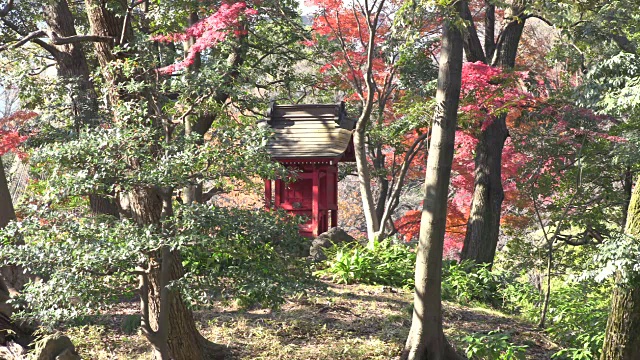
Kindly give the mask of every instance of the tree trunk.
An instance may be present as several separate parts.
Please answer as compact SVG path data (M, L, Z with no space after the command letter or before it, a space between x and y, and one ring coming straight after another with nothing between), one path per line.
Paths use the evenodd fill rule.
M445 339L442 326L441 291L442 261L447 209L448 190L454 150L454 143L461 83L463 39L460 30L453 24L445 22L443 29L436 101L437 107L432 128L432 134L425 178L425 192L421 219L420 236L417 252L413 317L411 329L401 359L406 360L425 360L454 359L459 357ZM455 5L459 14L462 7L462 1Z
M8 185L7 179L5 174L4 167L1 157L0 158L0 228L2 228L8 224L11 220L15 219L15 213Z
M56 61L59 77L68 88L74 113L76 131L79 132L84 125L97 125L99 116L98 96L97 96L85 54L80 43L53 46L57 50L52 53ZM68 37L77 35L74 23L74 17L70 10L66 0L59 0L46 4L44 13L47 24L51 30L60 36ZM89 194L90 208L93 214L106 214L119 217L119 210L116 203L112 198L96 194Z
M384 176L379 176L377 179L377 183L379 188L378 195L376 201L376 218L380 221L382 220L387 202L387 200L389 189L389 180ZM379 224L381 230L384 224ZM385 232L380 230L380 234Z
M203 360L209 358L221 358L224 354L221 347L210 344L201 336L196 328L192 312L187 307L181 295L175 291L171 291L168 297L163 298L162 293L163 288L172 282L179 279L185 274L179 252L170 252L170 258L160 257L161 261L157 263L157 259L149 259L152 264L151 269L147 275L149 316L150 324L153 330L166 333L166 343L161 346L155 344L154 359L159 360L167 360L166 356L163 356L161 349L167 349L169 358L173 360ZM142 225L159 224L162 216L170 216L171 212L170 204L172 200L163 201L163 196L158 191L147 188L137 188L128 195L131 212L134 221ZM162 328L161 313L162 301L167 301L166 328ZM162 279L162 267L166 263L170 264L169 279ZM144 303L140 305L144 308Z
M546 325L546 321L547 317L550 300L551 285L552 279L553 253L553 245L555 236L550 240L552 241L547 240L547 256L546 287L542 307L540 319L538 323L538 328L544 329Z
M163 307L168 308L167 317L166 342L170 358L174 360L194 360L205 359L205 341L196 328L192 313L186 306L181 296L176 293L169 297L169 304L165 303ZM127 195L132 219L142 225L158 225L163 215L170 215L171 209L171 194L161 194L158 189L146 188L136 188ZM132 35L131 26L126 26L123 35L123 26L129 17L112 12L113 4L107 7L105 0L85 0L87 12L92 33L96 35L111 36L121 40L125 43L131 39ZM172 253L170 258L171 268L169 272L169 278L161 282L160 275L161 271L153 270L147 274L149 287L148 297L150 325L159 324L161 301L161 293L164 285L180 278L184 273L179 253ZM126 80L123 74L106 70L104 74L110 88L109 99L114 106L127 94L120 94L117 90L119 84ZM101 66L106 69L117 58L112 52L112 47L107 43L95 43L96 54ZM127 0L118 0L120 9L127 9ZM119 53L118 57L127 57L127 53ZM165 359L156 352L156 359ZM144 314L144 305L142 310Z
M58 75L70 88L70 94L75 115L76 115L76 127L79 128L83 125L95 122L98 116L98 99L93 83L90 78L90 72L84 52L80 43L55 46L58 51L53 54L55 58L58 70ZM66 0L59 0L45 4L45 19L50 30L63 37L68 37L77 35L74 24L74 17L70 10Z
M180 294L172 290L168 298L167 331L167 347L170 360L191 360L222 359L226 355L222 346L209 343L205 338L200 335L195 325L192 312L187 307ZM159 266L153 268L149 278L149 290L150 324L153 329L158 330L159 324L161 289L161 270ZM175 280L180 278L184 275L184 271L179 253L174 251L170 254L171 258L170 280ZM162 360L161 355L159 351L154 351L154 360Z
M502 115L496 119L482 132L476 149L474 190L464 243L461 255L462 260L468 259L478 263L493 264L500 230L501 207L504 197L501 175L502 161L502 151L508 135L508 130L506 126L506 116ZM517 51L525 24L524 12L530 0L513 0L505 13L506 22L495 45L492 66L499 66L508 71L514 68ZM491 17L487 17L486 21L491 23Z
M131 29L129 16L124 16L124 12L129 8L126 0L85 0L85 6L92 34L102 36L107 36L115 38L120 46L120 39L125 43L132 39L133 33ZM104 69L103 74L109 90L108 97L111 106L115 106L121 99L118 85L126 80L121 71L111 69L112 62L120 58L126 58L129 54L125 52L118 52L117 55L113 52L113 44L105 42L94 42L94 48L100 66ZM124 26L126 20L128 26Z
M501 175L502 164L501 159L504 143L508 135L505 118L501 116L497 119L482 133L476 149L474 190L464 243L461 254L461 260L470 259L478 263L492 264L495 254L499 235L501 206L504 198Z
M32 342L32 330L24 326L18 326L11 320L12 312L12 306L6 302L11 299L12 293L14 292L28 281L23 271L18 271L14 266L0 267L0 345L6 345L7 341L12 340L26 348ZM4 228L10 221L16 218L2 160L0 155L0 228Z
M359 187L362 200L364 214L367 227L367 234L370 246L375 242L375 235L379 229L379 223L376 214L376 210L371 185L371 178L367 158L365 140L365 128L364 126L359 129L357 127L353 137ZM358 122L360 123L364 121L362 115Z
M600 360L636 360L640 358L640 276L634 274L631 279L626 281L618 274L611 302L611 308L608 320L602 353ZM640 234L640 186L636 183L628 208L625 234L636 237Z

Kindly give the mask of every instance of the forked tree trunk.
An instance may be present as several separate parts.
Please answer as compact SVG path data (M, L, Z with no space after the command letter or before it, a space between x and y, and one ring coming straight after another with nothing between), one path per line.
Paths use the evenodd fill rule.
M99 114L98 97L96 93L94 84L91 79L91 75L85 53L80 43L72 43L64 45L54 46L55 51L51 51L56 61L59 77L68 87L75 118L75 126L78 133L84 125L94 125L98 123ZM47 24L52 31L63 37L68 37L77 35L74 18L66 0L57 0L46 4L44 13ZM93 214L106 214L119 217L119 210L116 202L112 198L96 194L89 195L90 207Z
M619 274L616 278L616 286L612 295L611 308L607 324L605 338L600 360L635 360L640 359L640 276L634 275L630 280L623 282ZM636 183L628 208L625 234L636 237L640 235L640 185Z
M463 39L460 30L453 24L445 22L443 29L436 101L436 112L433 125L425 178L425 192L421 219L420 236L417 252L415 280L414 308L411 328L401 359L406 360L426 360L455 359L459 357L445 339L442 324L441 286L443 249L447 211L447 200L454 149L454 143L461 83ZM462 0L455 5L458 15L462 6Z
M461 260L469 259L477 263L493 264L500 230L501 207L504 198L504 194L501 177L502 161L502 153L508 134L508 130L506 126L506 116L502 115L497 118L482 132L476 149L474 190L464 243L461 255ZM530 0L512 0L505 14L507 21L500 34L494 48L491 39L485 39L485 54L494 54L490 65L502 67L506 70L513 69L526 18L524 12ZM484 23L492 30L494 23L492 10L490 8ZM468 45L479 44L479 41L467 41Z
M187 307L179 294L175 293L169 297L169 304L164 304L168 309L166 347L155 344L155 359L168 360L159 350L166 350L170 359L177 360L194 360L205 359L205 341L196 329L192 312ZM171 200L165 201L170 194L161 195L158 190L149 188L138 188L127 195L132 218L141 225L158 225L162 216L170 210ZM132 32L130 24L123 28L128 30L122 34L124 18L122 14L111 12L114 8L112 4L107 5L105 0L85 0L86 7L92 33L96 35L111 36L126 42L132 38ZM180 278L184 272L179 253L173 253L172 263L168 278L161 282L159 269L152 268L147 277L149 287L148 296L149 314L150 325L160 324L161 290L164 285ZM118 92L118 85L126 79L122 73L106 71L104 75L110 88L109 98L114 106L129 95ZM106 69L116 57L112 52L112 47L105 43L95 43L96 54L101 66ZM127 9L127 0L118 0L121 9ZM119 53L118 57L127 57L127 53ZM159 264L160 270L163 264Z
M210 343L202 337L196 328L192 312L186 305L179 292L173 290L166 296L162 297L162 290L171 282L179 279L185 274L179 252L175 251L170 253L167 257L159 255L149 260L152 265L147 275L148 291L148 304L142 303L142 308L148 305L149 313L149 324L153 330L166 335L162 344L150 339L154 347L154 360L199 360L220 358L224 356L223 348ZM158 224L163 216L169 216L172 211L170 207L171 200L163 201L163 197L155 190L147 188L137 188L128 195L131 212L134 221L142 225ZM168 265L168 279L162 279L162 268ZM165 304L167 313L162 315L163 300L169 302ZM162 316L166 316L166 323L161 320Z

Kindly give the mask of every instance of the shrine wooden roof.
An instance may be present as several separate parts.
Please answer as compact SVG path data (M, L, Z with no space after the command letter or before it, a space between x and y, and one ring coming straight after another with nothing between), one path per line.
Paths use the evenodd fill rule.
M355 123L353 119L348 118L346 113L344 103L334 104L309 104L281 105L272 103L267 118L262 121L273 129L274 135L267 145L268 150L272 157L276 159L335 158L341 158L350 146Z

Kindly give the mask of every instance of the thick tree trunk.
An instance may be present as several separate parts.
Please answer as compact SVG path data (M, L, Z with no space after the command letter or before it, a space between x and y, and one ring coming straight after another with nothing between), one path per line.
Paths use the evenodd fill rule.
M502 161L502 152L508 133L504 116L499 116L482 132L476 149L474 190L464 243L460 259L470 259L477 263L485 263L491 265L494 259L500 230L501 207L504 197L501 175ZM513 0L510 7L505 12L506 23L499 35L491 64L509 70L514 67L517 51L525 24L524 12L530 0ZM490 22L491 17L487 17L486 21Z
M464 243L460 259L470 259L478 263L492 264L495 254L499 235L501 207L504 197L501 175L502 164L501 159L503 149L508 133L504 117L500 117L493 122L481 135L476 149L474 190Z
M611 308L607 324L601 360L635 360L640 359L640 276L635 275L625 283L619 274L616 279L616 286L612 295ZM640 186L636 183L628 208L625 234L636 237L640 234Z
M126 43L132 39L133 34L130 24L130 18L124 14L128 7L127 0L85 0L85 6L92 34L94 35L114 37L119 44L120 40ZM120 52L116 55L113 51L113 45L106 42L94 42L95 52L100 66L104 69L103 74L109 90L108 99L111 105L114 106L121 100L121 95L118 89L118 85L126 80L121 71L112 71L110 64L117 59L126 57L128 54L124 52ZM127 20L127 26L123 26Z
M201 336L196 328L192 312L187 307L180 294L172 290L169 295L163 298L162 293L163 288L173 281L180 279L185 274L179 252L170 252L169 259L159 255L160 262L155 259L150 259L152 266L147 276L148 290L149 322L154 331L166 332L166 344L155 344L154 360L168 360L164 351L168 352L169 359L176 360L201 360L211 358L220 358L225 355L221 348L209 343ZM171 200L163 201L163 197L158 191L147 188L137 188L128 195L131 212L134 221L142 225L159 224L162 217L171 215L170 204ZM168 279L162 279L162 267L169 263ZM163 315L161 310L163 305L167 308L165 329L160 319ZM169 302L163 304L163 300ZM145 304L141 304L144 310Z
M164 285L180 278L184 272L179 253L173 253L170 263L172 263L168 279L160 280L160 271L153 270L148 273L148 288L149 319L151 325L160 323L160 307L168 308L167 317L166 340L167 344L160 347L167 350L171 359L178 360L197 360L205 358L205 341L196 329L192 313L187 307L180 295L176 293L169 296L169 304L161 302L161 293L165 286L158 286L158 284ZM157 189L147 188L137 188L127 195L132 218L141 225L158 225L163 215L170 215L171 209L171 194L161 194ZM123 27L126 17L112 12L113 4L107 5L105 0L85 0L86 7L92 33L96 35L111 36L121 40L126 43L132 38L131 24ZM119 84L126 80L123 74L115 72L105 71L104 75L109 83L110 90L109 97L113 105L129 95L117 92ZM117 58L112 52L112 47L106 43L95 43L96 54L101 66L106 69ZM127 0L118 0L120 9L127 9ZM156 351L156 359L166 360ZM119 53L118 57L126 57L127 53ZM167 258L163 255L161 259Z
M406 360L425 360L454 359L458 357L446 340L442 329L441 286L443 247L446 223L448 190L454 150L454 143L461 83L463 39L459 29L447 22L443 25L442 47L439 66L438 84L436 98L437 107L433 125L425 178L425 191L416 264L414 306L411 329L401 359ZM459 14L462 1L456 5Z
M76 125L78 129L83 125L92 123L97 120L98 112L98 101L94 86L90 78L90 72L85 55L80 43L55 46L58 51L53 54L55 58L58 69L58 75L70 88L70 94L76 118ZM74 17L70 10L66 0L59 0L45 4L45 19L50 30L61 36L66 37L77 35L74 23Z
M7 179L5 174L4 167L0 156L0 228L2 228L8 224L11 220L15 219L15 213L9 189Z
M32 330L24 326L19 326L11 320L12 310L12 306L7 302L16 290L22 287L27 280L23 271L19 271L14 267L8 266L0 268L0 345L6 345L7 341L11 340L15 341L26 348L32 342ZM15 220L16 217L1 157L0 158L0 228L4 228L11 220Z
M94 125L98 123L99 111L98 99L84 51L80 43L55 46L56 51L52 54L56 61L59 77L69 89L69 94L74 111L76 132L86 125ZM74 18L66 0L59 0L46 4L44 13L47 24L51 30L60 36L67 37L77 35ZM119 210L116 203L112 198L92 193L89 197L92 214L106 214L119 217Z
M192 312L187 307L180 294L172 291L169 296L167 320L167 347L169 354L169 359L176 360L189 360L222 359L225 355L223 347L218 345L211 344L201 336L196 328ZM161 289L161 270L158 266L153 268L149 278L149 290L150 324L154 330L158 330L159 324ZM180 254L176 252L171 252L171 258L170 280L180 279L184 274ZM154 359L158 360L162 359L160 352L155 350Z

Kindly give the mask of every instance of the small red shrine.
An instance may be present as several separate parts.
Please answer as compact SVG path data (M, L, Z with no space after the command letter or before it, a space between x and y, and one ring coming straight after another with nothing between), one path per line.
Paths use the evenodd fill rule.
M347 117L344 103L327 104L279 105L273 102L264 122L273 129L274 135L267 145L271 158L297 173L297 180L287 183L281 179L275 180L275 187L272 180L265 180L265 200L266 208L274 207L286 210L291 214L309 217L309 221L301 226L300 233L308 237L314 237L337 225L338 219L337 193L338 185L338 162L355 162L352 134L355 124L354 120Z

